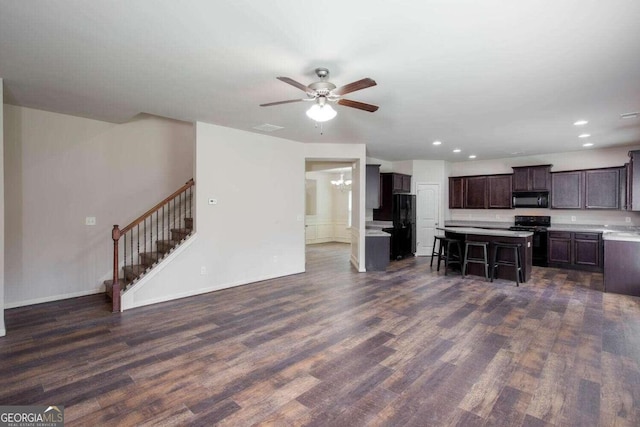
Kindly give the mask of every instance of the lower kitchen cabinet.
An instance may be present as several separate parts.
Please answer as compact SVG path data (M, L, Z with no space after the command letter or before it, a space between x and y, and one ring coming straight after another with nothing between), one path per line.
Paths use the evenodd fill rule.
M571 263L571 232L548 232L548 261L549 265L568 267Z
M548 262L550 267L577 269L593 271L602 271L602 260L603 246L601 233L588 233L556 231L550 231L548 234Z

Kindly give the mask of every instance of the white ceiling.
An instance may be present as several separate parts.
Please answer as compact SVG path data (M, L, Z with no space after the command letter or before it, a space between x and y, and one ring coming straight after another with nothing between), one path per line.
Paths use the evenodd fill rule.
M0 0L0 74L5 84L5 103L122 123L141 112L187 121L202 121L258 133L252 127L266 123L285 127L270 134L303 142L366 143L368 156L388 160L427 159L463 160L475 153L478 160L583 149L578 134L587 131L595 148L640 143L640 119L620 120L619 114L640 110L640 0L506 0L322 1L281 0L271 1L46 0ZM338 86L369 76L379 84L345 97L381 106L375 114L337 105L338 116L319 129L305 116L306 102L259 108L261 103L305 97L302 91L275 79L284 75L305 84L315 81L314 68L321 66L331 69L330 80ZM572 125L575 119L590 120L583 130ZM431 144L436 139L444 143L437 148Z

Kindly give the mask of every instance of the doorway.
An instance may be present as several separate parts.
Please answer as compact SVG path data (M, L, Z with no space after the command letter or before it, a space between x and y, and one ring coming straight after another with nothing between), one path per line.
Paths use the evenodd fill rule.
M433 249L433 243L434 237L437 233L437 227L439 226L440 208L440 184L436 183L417 183L416 188L417 195L416 196L417 212L416 227L417 231L416 244L416 256L431 256Z
M343 158L335 157L327 158L314 156L305 158L305 172L341 168L348 168L351 173L351 188L344 192L343 204L348 213L342 222L337 225L339 239L326 241L341 241L350 248L350 264L362 273L364 270L364 195L362 191L364 180L364 171L361 166L365 162L359 158ZM306 236L314 237L309 216L305 214L305 243L309 241ZM323 243L317 238L329 235L328 224L324 224L325 234L316 226L315 243ZM333 171L337 172L332 180L339 180L341 175L340 171ZM346 172L342 178L346 181L348 176ZM305 212L307 202L305 200ZM341 191L333 189L331 191Z

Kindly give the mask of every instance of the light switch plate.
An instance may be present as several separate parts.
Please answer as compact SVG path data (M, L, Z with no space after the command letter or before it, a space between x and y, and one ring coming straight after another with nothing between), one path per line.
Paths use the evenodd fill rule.
M217 203L217 199L213 198L209 198L208 200L208 204L211 205L216 205Z

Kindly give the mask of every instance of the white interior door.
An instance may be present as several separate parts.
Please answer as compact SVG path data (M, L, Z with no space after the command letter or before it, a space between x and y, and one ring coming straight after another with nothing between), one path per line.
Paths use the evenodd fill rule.
M416 199L417 207L416 231L417 235L416 242L416 256L431 256L433 245L434 236L436 235L436 229L439 225L439 214L440 210L439 201L440 185L429 183L417 183L417 195Z

